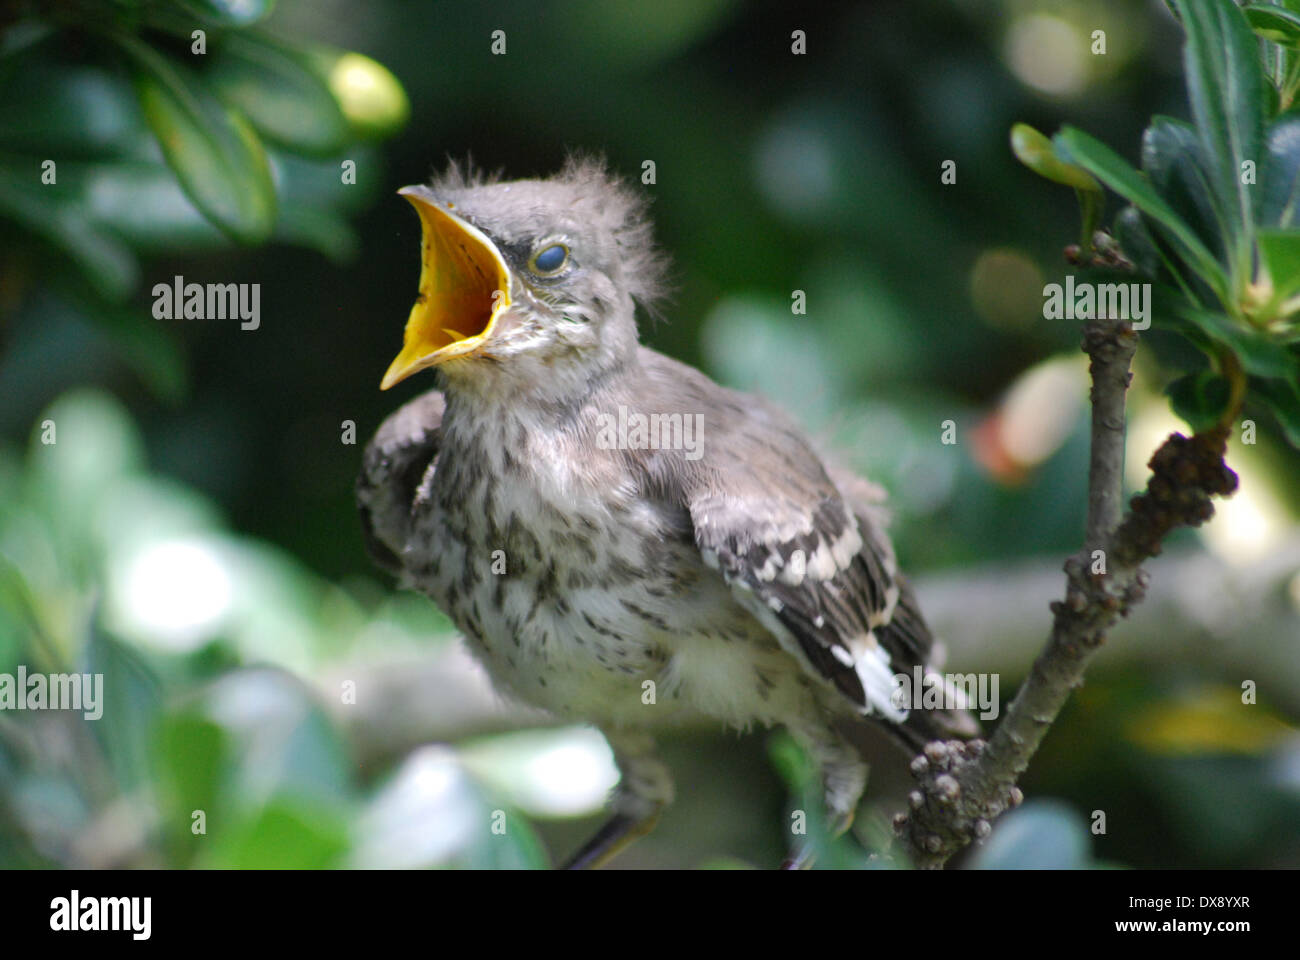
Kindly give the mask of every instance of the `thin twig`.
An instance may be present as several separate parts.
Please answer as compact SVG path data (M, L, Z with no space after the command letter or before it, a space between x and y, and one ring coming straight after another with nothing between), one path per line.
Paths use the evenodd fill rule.
M1088 503L1085 546L1088 552L1100 549L1120 522L1122 511L1122 490L1126 429L1125 413L1127 389L1131 381L1130 365L1137 347L1137 336L1128 325L1107 321L1096 321L1085 326L1083 349L1090 355L1091 395L1091 422Z
M1124 422L1125 396L1137 339L1128 323L1102 319L1086 324L1083 347L1092 359L1092 424L1087 526L1084 550L1066 560L1067 585L1065 599L1052 604L1053 624L1050 638L989 741L933 743L911 765L919 786L909 796L910 812L895 819L916 866L938 868L972 841L988 835L993 820L1022 800L1017 782L1073 689L1081 684L1087 665L1119 618L1142 599L1147 578L1138 565L1159 553L1165 536L1176 527L1200 525L1214 513L1210 497L1233 492L1237 477L1223 464L1228 428L1222 424L1189 439L1177 433L1168 438L1151 459L1152 475L1144 492L1133 498L1128 515L1120 522L1125 435ZM1234 408L1225 419L1230 424L1238 412Z

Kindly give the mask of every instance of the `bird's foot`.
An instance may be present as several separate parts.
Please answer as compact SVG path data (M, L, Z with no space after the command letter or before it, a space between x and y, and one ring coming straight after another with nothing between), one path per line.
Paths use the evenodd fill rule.
M606 821L593 837L584 844L563 867L567 870L596 869L602 867L634 842L652 831L659 818L661 808L655 808L650 814L640 816L618 811Z
M814 866L816 859L816 852L812 844L804 843L780 864L779 870L809 870ZM833 816L828 828L829 835L833 838L837 838L848 832L855 818L856 808Z

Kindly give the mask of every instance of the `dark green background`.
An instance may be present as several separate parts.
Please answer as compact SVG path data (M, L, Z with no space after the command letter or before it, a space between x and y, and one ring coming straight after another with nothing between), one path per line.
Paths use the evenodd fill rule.
M306 642L314 680L357 651L382 659L385 648L356 641L364 623L390 617L389 583L366 562L351 494L363 443L387 412L429 385L418 377L385 394L377 384L398 346L417 280L418 220L394 191L459 157L515 178L548 174L570 150L597 151L629 179L654 160L653 211L660 243L673 257L674 294L659 322L643 322L644 341L735 386L764 390L895 495L897 549L911 571L996 569L1020 557L1059 558L1078 547L1084 508L1086 426L1079 419L1057 453L1013 482L976 461L975 432L1016 378L1041 360L1077 353L1077 326L1041 320L1041 284L1064 278L1062 247L1077 236L1072 195L1017 165L1006 143L1010 126L1021 119L1049 132L1066 122L1090 131L1130 158L1152 113L1185 116L1178 27L1160 3L951 0L803 4L677 0L658 4L283 0L263 27L284 37L359 50L389 67L410 96L410 121L400 135L358 152L358 185L336 185L358 238L352 257L329 259L330 235L303 244L144 251L140 284L122 310L147 319L152 285L182 274L187 281L261 283L261 329L242 333L236 321L146 321L134 341L95 309L75 306L79 281L58 254L5 221L0 371L0 432L7 492L29 497L40 473L33 425L68 391L93 385L119 401L139 428L148 475L180 484L216 505L215 527L275 546L292 569L275 568L317 626ZM1300 859L1295 737L1248 732L1216 749L1197 739L1154 754L1127 737L1134 717L1238 688L1238 674L1162 657L1098 673L1049 740L1024 787L1031 798L1062 797L1067 808L1042 807L1034 847L1058 851L1060 861L1161 865L1295 865ZM52 770L9 745L0 775L0 864L82 863L30 823L30 795L73 798L47 829L67 842L128 787L147 784L167 810L240 790L240 748L220 749L221 724L189 714L188 694L214 679L278 660L272 632L260 651L218 636L194 653L135 651L135 637L92 616L86 635L67 634L69 663L102 646L135 659L149 689L136 731L95 732L104 751L141 751L136 775L89 778L84 765ZM669 744L684 798L656 835L627 857L629 865L695 865L727 857L767 867L781 857L787 792L768 755L768 735L696 732ZM298 782L244 817L215 862L241 865L340 864L367 797L398 757L364 757L323 721ZM1085 44L1092 29L1107 30L1110 53L1081 59L1084 80L1074 94L1044 95L1008 67L1008 35L1029 15L1055 15ZM1291 512L1274 518L1294 531L1296 459L1263 426L1263 480ZM71 29L49 48L49 70L114 68L94 39ZM181 830L157 828L133 862L207 863ZM64 546L77 597L95 597L105 559L71 535ZM8 593L6 662L31 662L40 638ZM1170 377L1154 358L1181 348L1153 333L1141 367L1146 405ZM1298 708L1295 696L1260 679L1264 731ZM561 820L540 825L553 857L564 855L592 823ZM442 622L415 597L406 602L413 638ZM982 256L1003 250L1002 264L972 297L973 269ZM49 150L9 128L8 152L39 159ZM357 629L339 629L330 591L341 594ZM1003 671L1004 698L1026 664L964 666ZM1086 838L1086 816L1106 810L1108 835ZM955 419L963 442L940 447L939 423ZM879 770L879 790L904 781L892 759ZM1231 637L1238 644L1295 643L1295 637ZM807 315L789 314L794 289L807 291ZM807 31L808 54L791 55L793 29ZM356 421L359 444L340 444L342 421ZM939 182L943 161L957 161L957 184ZM507 55L489 53L495 29L507 34ZM166 368L165 389L140 371ZM99 723L128 726L125 707ZM1044 604L1022 612L1047 627Z

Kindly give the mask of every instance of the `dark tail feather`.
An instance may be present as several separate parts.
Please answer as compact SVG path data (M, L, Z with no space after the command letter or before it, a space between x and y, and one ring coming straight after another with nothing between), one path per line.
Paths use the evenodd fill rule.
M844 718L835 724L839 732L863 754L868 755L872 752L871 743L879 740L870 730L880 730L888 734L888 739L911 756L919 754L927 743L937 740L968 740L981 736L982 731L974 716L963 710L912 709L905 723L899 724L875 717Z
M982 731L976 718L965 710L939 710L913 709L903 724L885 724L891 736L912 754L920 753L926 743L936 740L969 740L980 736Z
M891 662L899 664L931 663L934 645L933 637L925 622L910 584L900 575L897 579L900 594L891 620L874 631L878 641L891 655ZM982 732L974 716L964 709L928 709L913 707L903 725L882 721L878 725L885 727L896 742L913 754L919 753L926 743L936 740L968 740L980 736ZM945 697L947 703L962 702L952 700ZM910 666L905 673L912 676Z

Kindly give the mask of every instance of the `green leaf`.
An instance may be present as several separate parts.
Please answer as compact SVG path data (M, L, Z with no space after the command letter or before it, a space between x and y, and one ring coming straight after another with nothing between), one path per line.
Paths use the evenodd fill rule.
M1011 130L1011 145L1014 153L1021 162L1043 177L1075 188L1081 214L1081 228L1080 247L1085 253L1092 251L1094 234L1099 227L1104 207L1104 193L1099 183L1087 171L1062 159L1051 141L1033 127L1023 123L1016 123Z
M1300 49L1300 15L1280 7L1268 5L1245 7L1243 12L1254 33L1259 36L1290 49Z
M525 816L499 801L483 798L487 810L503 810L510 827L504 835L495 835L486 830L476 831L471 843L454 863L473 870L503 870L546 869L551 865L544 846Z
M382 162L371 148L354 143L346 153L329 159L312 159L279 150L270 154L276 182L283 185L281 192L281 210L274 236L279 241L314 248L333 261L340 263L353 259L360 252L360 240L344 215L362 209L374 195L376 185L383 180ZM364 176L355 184L339 190L341 163L343 159L353 160Z
M59 425L59 431L75 438L72 443L42 444L32 441L29 469L53 521L69 524L76 538L73 545L78 552L94 550L96 531L91 529L94 512L102 499L104 490L140 472L144 464L144 441L130 415L117 398L98 389L84 387L63 394L43 410L39 419L52 419Z
M1290 111L1277 119L1270 128L1267 141L1267 151L1260 173L1260 188L1258 192L1257 217L1260 225L1285 227L1300 226L1300 220L1297 216L1297 207L1300 200L1300 111Z
M341 264L354 260L361 248L361 241L348 221L341 214L324 207L285 207L277 223L274 236L277 241L315 249L333 262Z
M1300 377L1300 367L1295 356L1282 344L1272 339L1263 331L1249 326L1220 312L1184 307L1180 313L1214 341L1230 348L1240 359L1244 370L1259 377L1290 379Z
M1296 448L1300 448L1300 388L1294 380L1251 380L1251 395L1257 398L1267 405L1278 421L1289 443Z
M1210 428L1219 422L1228 405L1230 398L1230 388L1227 379L1206 369L1183 377L1170 384L1166 389L1175 413L1183 419L1196 431Z
M213 838L210 858L203 860L205 866L233 869L325 869L338 866L348 846L347 827L341 814L332 808L321 806L304 797L277 797L234 830Z
M1226 277L1221 266L1192 229L1156 192L1147 180L1107 146L1078 129L1066 126L1054 139L1059 148L1063 148L1071 161L1081 166L1112 190L1139 208L1161 226L1179 254L1222 300L1228 300L1228 287Z
M198 839L191 829L193 813L203 811L207 825L216 825L230 808L222 803L221 791L230 745L224 731L219 724L192 710L166 716L159 725L154 748L156 773L166 834L171 837L180 849L192 852Z
M185 251L207 251L228 248L229 239L196 208L177 182L170 168L160 162L121 161L109 164L96 164L68 170L69 187L75 190L77 199L93 222L124 240L143 253L173 253Z
M123 78L98 67L58 62L50 58L26 62L11 81L4 85L4 95L0 103L0 145L41 157L55 157L60 164L76 158L120 155L139 141L145 129L130 84Z
M1141 153L1142 169L1159 195L1189 224L1217 257L1224 253L1223 226L1216 223L1215 201L1203 160L1203 150L1195 128L1186 122L1163 116L1155 116L1143 134Z
M53 24L34 19L24 19L6 26L5 30L0 35L0 61L8 61L20 58L34 47L43 43L58 32Z
M1300 289L1300 230L1260 230L1257 236L1261 263L1267 270L1272 282L1275 300L1284 300Z
M84 207L92 222L125 241L139 252L211 251L228 247L229 239L195 208L165 164L130 161L60 168L60 182L66 178L76 202ZM380 161L364 148L348 153L367 174L358 184L339 190L339 162L310 160L294 154L268 151L275 182L280 185L279 210L272 236L275 240L314 248L336 262L348 260L360 250L358 238L344 215L366 204L382 177Z
M1007 870L1012 869L1079 869L1090 867L1090 838L1085 821L1067 805L1058 801L1033 801L1001 818L991 836L973 856L970 864L973 869Z
M226 674L208 692L208 715L221 724L236 745L237 768L234 772L234 792L243 804L254 805L273 795L306 796L321 804L339 801L349 790L346 753L329 719L310 697L310 691L288 675L269 669L248 669Z
M1044 178L1082 190L1101 191L1101 186L1095 178L1083 168L1065 160L1056 152L1053 142L1033 127L1024 123L1017 123L1011 129L1011 148L1020 162Z
M399 80L380 63L359 53L317 47L303 50L318 76L327 84L349 124L353 135L363 140L375 140L388 137L400 130L409 118L409 100Z
M1160 267L1159 252L1138 208L1130 204L1125 206L1117 216L1114 225L1114 234L1124 254L1143 276L1155 277Z
M342 148L350 135L348 123L328 86L310 66L307 57L287 45L263 36L245 33L228 35L222 39L213 65L206 75L221 98L244 113L257 130L269 140L296 151L313 155L329 155Z
M95 324L106 332L120 356L155 397L166 403L178 405L186 398L188 391L188 371L178 336L172 328L162 325L144 310L112 305L102 305L97 308L87 305L85 312Z
M1265 108L1263 112L1266 123L1271 122L1282 110L1282 95L1278 88L1271 81L1264 84L1263 89L1265 96ZM1288 108L1294 102L1293 98L1287 101Z
M198 807L213 813L216 807L224 762L229 746L223 727L193 709L167 715L159 725L156 748L160 784L176 803L175 809L187 813Z
M139 268L133 253L116 238L93 224L80 206L61 197L54 186L39 186L39 168L36 160L31 160L32 170L25 179L10 168L0 167L0 217L20 223L35 235L50 241L65 252L99 292L111 300L124 300L134 289L139 279Z
M853 869L862 867L865 859L860 847L846 835L834 835L825 815L822 788L815 762L788 734L781 733L772 737L768 746L769 758L788 786L792 817L797 816L805 828L805 832L794 837L799 846L805 846L815 859L815 867L823 869Z
M1224 246L1230 251L1231 275L1241 285L1249 278L1253 219L1252 187L1243 182L1243 162L1259 163L1264 147L1266 84L1256 40L1240 11L1231 0L1179 0L1187 40L1184 55L1188 95L1210 169L1221 218L1230 233Z
M184 353L176 330L152 317L146 308L104 302L101 298L79 288L67 287L59 292L60 307L71 316L79 316L82 322L103 332L122 362L133 371L156 398L174 406L184 400L188 392L188 371Z
M387 183L382 155L373 147L352 143L345 152L330 158L310 158L280 150L268 151L279 192L282 211L291 206L327 207L351 214L363 212ZM345 159L356 163L357 182L340 190L340 175Z
M161 685L134 650L94 628L82 672L103 675L102 718L90 725L102 746L121 791L130 792L144 785L151 776L151 757L150 742L162 699Z
M181 65L169 61L133 37L119 35L114 38L129 53L136 67L134 80L143 111L183 189L197 207L229 236L246 243L258 243L270 236L275 220L275 193L267 159L259 139L241 115L223 105Z
M247 26L266 17L274 8L275 0L176 0L180 5L196 15L223 26L240 27Z

